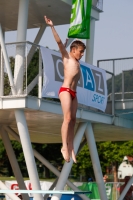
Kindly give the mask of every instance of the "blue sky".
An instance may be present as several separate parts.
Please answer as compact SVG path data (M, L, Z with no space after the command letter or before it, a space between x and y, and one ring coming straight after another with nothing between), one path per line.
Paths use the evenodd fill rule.
M93 61L94 65L96 65L97 60L102 59L117 58L126 57L132 57L133 55L133 4L133 0L103 0L103 13L100 14L100 20L96 21L95 30L94 56L94 60ZM43 36L40 42L41 46L48 46L49 48L58 50L58 46L54 40L53 36L49 27L47 27ZM69 26L70 25L64 25L56 27L56 29L62 40L63 42L66 39ZM27 40L33 42L38 30L33 29L28 31L27 36ZM15 31L10 33L6 33L6 42L12 42L16 41L16 33Z

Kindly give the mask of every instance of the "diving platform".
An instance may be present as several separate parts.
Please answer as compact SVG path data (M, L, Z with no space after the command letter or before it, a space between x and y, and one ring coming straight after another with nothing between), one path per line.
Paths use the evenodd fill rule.
M11 165L20 190L27 190L14 152L11 144L11 140L16 140L21 143L24 155L28 173L32 186L33 191L40 191L34 194L34 200L42 200L47 198L41 195L41 188L34 156L44 165L48 168L58 177L49 190L62 191L66 183L73 191L77 191L83 200L90 199L85 195L80 193L77 187L67 179L70 173L73 163L72 159L69 164L65 162L61 172L60 172L32 147L31 143L62 143L60 131L63 118L60 102L55 101L48 99L42 98L43 76L43 71L42 60L39 42L46 28L44 21L43 16L46 15L53 20L55 25L60 25L69 24L72 2L71 0L13 0L7 1L0 0L0 86L0 137L4 144ZM76 120L74 144L74 150L76 154L85 142L88 144L96 181L98 185L99 193L102 200L107 200L107 198L102 171L96 146L96 142L101 141L119 141L132 140L133 136L133 99L128 99L124 98L124 82L122 82L122 97L115 100L115 82L114 80L116 75L115 70L114 59L113 61L112 70L105 69L99 64L99 68L103 68L106 74L106 80L109 91L106 111L104 112L98 109L79 104L76 116ZM86 41L86 49L85 62L93 65L93 60L94 37L95 27L95 21L99 20L99 16L102 12L103 0L93 0L92 3L90 29L90 39ZM30 63L35 53L38 53L38 61L35 65L37 72L30 82L28 83ZM5 31L13 31L17 29L17 38L15 42L9 44L5 44L4 35ZM27 29L40 28L33 43L26 41L26 37ZM51 200L59 200L61 197L61 193L57 195L54 191ZM0 189L4 191L9 189L0 180ZM18 197L14 194L6 194L13 200L18 200ZM37 87L37 95L30 95L34 88ZM22 194L23 200L29 200L28 194ZM119 199L121 200L126 191L126 187ZM117 73L123 76L123 69ZM68 47L72 40L74 39L68 39ZM101 94L104 91L100 88ZM130 183L133 182L131 177Z
M17 97L0 97L0 118L1 124L4 124L4 126L9 126L13 130L19 135L18 131L15 117L14 112L17 109L23 109L25 114L27 124L31 140L31 142L36 143L61 143L61 137L60 130L63 119L62 111L60 103L58 102L43 99L43 98L40 99L36 97L30 96L21 96ZM80 122L86 122L91 121L94 133L95 139L97 141L123 141L132 140L133 136L133 100L126 100L124 101L115 101L115 108L116 114L115 116L106 113L94 111L89 108L85 108L80 105L78 107L76 118L76 125L75 130L76 130ZM123 110L123 104L125 105ZM15 139L12 136L11 139Z

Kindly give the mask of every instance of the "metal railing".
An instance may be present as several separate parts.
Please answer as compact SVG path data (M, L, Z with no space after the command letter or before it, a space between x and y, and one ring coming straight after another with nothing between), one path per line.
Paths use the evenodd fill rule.
M131 83L133 71L133 57L128 57L126 58L108 59L102 60L98 60L97 65L99 67L103 69L113 73L114 75L114 90L115 96L114 94L115 100L129 99L133 99L133 88L130 86L132 85ZM109 90L108 92L109 96L109 97L113 95L111 90L110 88L110 84L111 80L110 77L107 77L107 83Z
M10 68L12 77L15 77L15 73L16 63L15 64L16 50L16 49L19 44L19 51L24 50L23 67L22 65L23 70L22 71L23 75L21 74L23 77L23 81L20 86L21 88L22 86L21 94L20 92L13 94L11 88L11 83L9 78L9 74L7 72L7 68L5 60L3 54L2 50L1 53L0 72L0 96L9 96L7 97L14 96L25 96L29 95L38 96L40 99L41 97L42 83L42 60L40 50L40 46L29 42L21 42L19 43L9 43L5 44ZM33 56L33 54L35 56L35 60ZM19 75L19 71L17 72L18 74L16 75ZM18 87L19 82L19 80L17 85Z

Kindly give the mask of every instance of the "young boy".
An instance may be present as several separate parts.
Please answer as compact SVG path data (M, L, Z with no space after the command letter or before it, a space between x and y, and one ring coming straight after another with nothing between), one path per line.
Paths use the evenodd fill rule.
M64 81L59 91L59 96L61 103L64 118L63 123L61 129L62 139L62 143L63 145L61 151L64 158L66 162L70 162L70 156L76 164L76 158L74 150L73 142L74 138L74 128L76 121L76 113L78 104L77 100L76 91L78 81L80 77L80 66L79 61L82 57L84 55L84 51L86 47L84 43L78 40L75 41L71 44L70 49L70 53L67 52L65 47L62 42L55 29L52 21L45 16L44 15L45 22L51 27L53 35L59 47L61 53L64 67Z

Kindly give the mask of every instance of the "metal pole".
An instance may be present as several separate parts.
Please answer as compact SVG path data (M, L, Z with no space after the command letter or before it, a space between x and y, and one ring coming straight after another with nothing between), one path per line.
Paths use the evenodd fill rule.
M4 42L4 40L1 26L0 24L0 41L3 55L5 63L5 64L7 71L8 75L11 88L12 94L14 94L15 96L16 93L14 84L13 79L13 78L10 66L8 57L6 49Z
M99 60L97 60L97 67L99 67Z
M16 87L17 93L18 94L22 94L23 88L23 80L24 68L25 50L25 43L23 44L17 44L16 49L15 65L14 74L14 82ZM29 0L19 0L19 5L18 20L17 37L17 42L19 42L26 41L26 37L27 27L28 16Z
M57 177L56 179L53 183L49 189L49 190L53 190L55 187L57 183L58 179ZM49 194L45 194L44 196L44 200L48 200L47 199L49 196Z
M10 199L15 200L19 200L21 199L14 194L12 194L6 193L6 194ZM3 190L9 190L1 180L0 183L0 188Z
M124 100L124 71L122 71L122 100Z
M10 141L8 134L3 128L2 126L1 131L2 141L3 141L8 157L13 170L13 172L16 178L20 189L22 189L26 190L26 186L25 186L23 178L18 164L15 154ZM28 200L29 200L29 196L26 194L22 194L23 198L23 199Z
M58 177L60 176L60 172L50 163L41 155L34 149L33 150L34 156L43 164L50 170ZM15 131L10 128L5 126L4 128L9 132L10 132L13 137L18 141L20 142L20 139L17 133L15 133ZM75 185L68 180L66 182L69 187L75 191L80 191ZM85 196L86 195L80 194L79 196L83 199Z
M118 199L119 200L123 200L126 194L131 186L133 182L133 176L132 176L125 187L120 196Z
M90 122L88 122L87 127L85 131L87 141L89 148L91 158L92 162L95 175L96 181L98 185L99 193L102 200L107 200L107 197L105 187L103 180L103 177L101 168L99 159L97 150L95 141L94 134L92 128L92 126Z
M42 96L42 60L41 51L39 48L39 70L38 83L38 98L41 98Z
M87 39L86 42L86 47L85 62L86 62L90 64L93 64L93 60L94 46L94 37L95 33L94 35L95 31L95 19L91 19L90 24L90 39Z
M4 94L4 59L1 47L0 45L0 96L3 96ZM3 38L5 42L5 32L3 32Z
M58 182L56 186L56 189L54 190L62 190L64 187L67 181L71 168L72 168L73 160L71 159L72 160L68 163L65 163L62 169L60 176L58 180ZM77 153L80 143L84 134L85 128L86 130L87 123L80 123L75 137L74 140L74 148L75 154ZM56 194L52 196L51 200L59 200L61 198L61 194ZM88 197L85 196L81 199L88 200Z
M3 96L4 94L4 60L1 47L0 45L0 96Z
M45 22L40 28L38 33L33 43L35 44L39 44L41 38L45 30L46 26ZM32 46L27 57L27 68L34 54L37 47L36 46Z
M33 152L30 140L28 129L25 117L24 112L23 110L16 110L15 112L16 122L17 120L17 125L19 132L21 142L25 158L26 162L27 168L32 185L33 189L34 190L41 190L39 179L36 167L35 160L33 154ZM43 198L41 194L34 194L35 200L43 200Z
M112 82L112 115L116 114L115 113L115 107L114 109L115 103L115 82L114 84L115 78L115 62L113 59L113 69Z
M24 91L25 94L26 92L27 96L33 88L37 85L38 81L38 79L39 75L37 75L31 82Z

